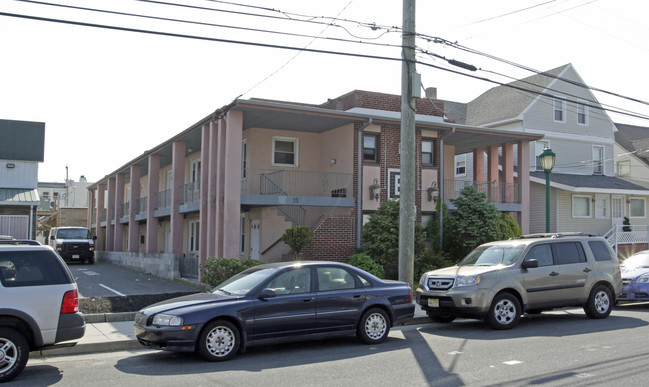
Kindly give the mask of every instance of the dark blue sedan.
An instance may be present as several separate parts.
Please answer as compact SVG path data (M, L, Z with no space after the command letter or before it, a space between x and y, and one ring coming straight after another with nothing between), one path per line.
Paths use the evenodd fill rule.
M623 284L622 295L617 299L620 301L649 301L649 250L645 250L636 253L623 261L621 265L621 272Z
M356 334L364 343L375 344L385 341L392 326L403 324L413 317L412 289L404 282L383 280L350 265L333 262L291 262L259 265L248 269L230 278L210 292L175 298L146 307L136 314L135 331L138 342L150 348L174 351L195 351L210 362L228 360L252 345Z

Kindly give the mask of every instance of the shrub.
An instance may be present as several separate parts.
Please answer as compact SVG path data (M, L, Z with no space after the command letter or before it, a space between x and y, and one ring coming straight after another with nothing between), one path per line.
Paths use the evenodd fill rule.
M264 263L258 260L250 259L224 258L210 258L200 265L201 277L202 282L214 287L215 287L236 274L250 267Z
M294 226L289 228L288 228L282 236L282 241L291 248L294 253L296 258L299 258L301 252L304 247L313 242L313 231L307 226Z
M352 254L349 264L367 272L379 278L384 278L384 271L382 265L377 262L371 258L368 254L364 253L358 253L353 255Z

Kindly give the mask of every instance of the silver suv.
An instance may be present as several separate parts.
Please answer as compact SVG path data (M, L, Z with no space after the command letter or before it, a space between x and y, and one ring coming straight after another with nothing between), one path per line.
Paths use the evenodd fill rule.
M517 325L523 313L534 314L554 308L576 306L583 307L587 317L598 319L607 318L622 290L622 285L618 260L610 245L605 239L591 235L570 233L566 234L541 234L527 235L517 239L487 243L476 248L463 259L458 265L425 273L421 278L416 294L417 302L435 322L451 322L457 317L484 319L495 329L510 329Z
M33 241L17 241L8 243L0 243L0 382L10 381L21 372L27 363L30 351L52 347L57 342L61 346L75 345L75 343L62 343L82 337L86 331L83 316L79 311L77 285L69 269L57 253L50 247L41 245Z

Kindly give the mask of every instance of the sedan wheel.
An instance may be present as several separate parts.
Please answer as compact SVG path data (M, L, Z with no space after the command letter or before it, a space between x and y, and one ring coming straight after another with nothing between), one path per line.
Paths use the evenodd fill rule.
M240 339L239 330L231 323L225 320L216 320L206 326L200 336L196 351L205 359L209 361L223 361L228 360L235 356L240 346Z
M383 342L387 338L390 328L389 318L384 310L377 308L373 308L364 313L360 321L358 329L358 335L362 341L368 344L377 344Z
M8 329L0 328L0 382L4 382L9 381L16 377L24 368L27 362L29 354L29 347L26 341L22 335L13 329Z
M585 304L584 311L589 318L598 319L606 318L611 313L612 307L612 298L610 290L606 286L600 285L593 290L590 295L586 305Z
M492 328L500 330L509 329L513 328L519 323L521 315L521 308L520 303L516 297L509 293L501 293L494 298L487 319L487 321Z

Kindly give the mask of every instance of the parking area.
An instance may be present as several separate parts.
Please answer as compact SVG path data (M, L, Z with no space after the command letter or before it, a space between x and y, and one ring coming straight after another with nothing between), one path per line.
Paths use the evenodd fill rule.
M109 263L97 263L92 265L77 263L69 263L68 265L72 272L77 282L79 291L79 296L83 298L98 297L105 297L139 295L172 293L185 292L195 292L200 290L198 286L167 280Z

